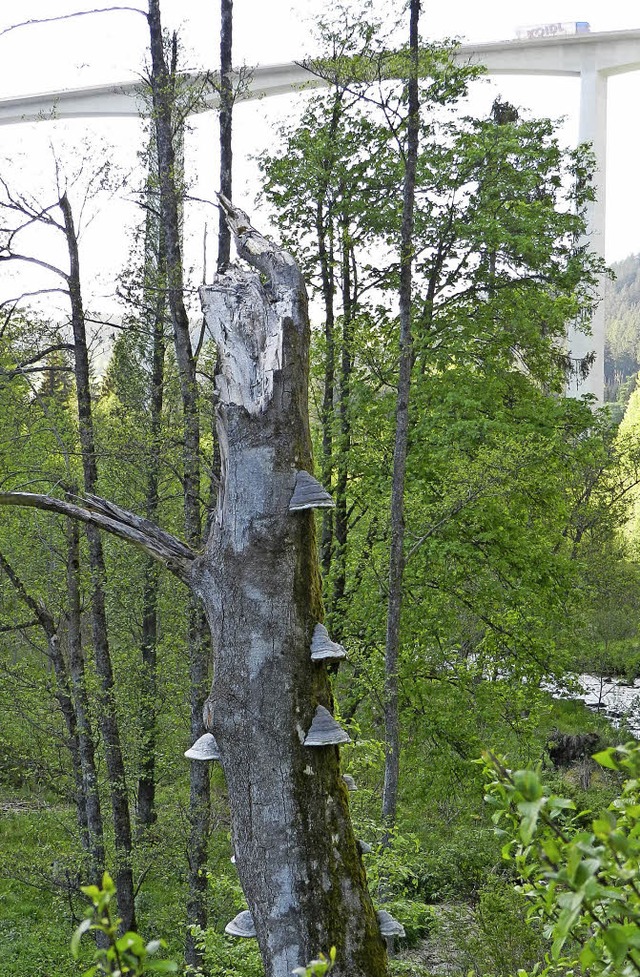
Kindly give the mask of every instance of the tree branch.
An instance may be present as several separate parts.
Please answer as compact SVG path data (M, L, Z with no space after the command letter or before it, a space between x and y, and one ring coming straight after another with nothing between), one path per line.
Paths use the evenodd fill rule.
M148 521L101 499L92 496L85 500L86 508L70 502L39 494L22 492L0 492L0 504L34 508L54 512L96 526L137 546L168 569L185 583L190 584L190 568L196 556L195 552L179 540Z
M22 580L0 550L0 567L5 573L9 579L14 589L20 598L34 614L39 624L45 632L49 639L55 633L55 624L53 618L46 609L43 604L35 599L27 590Z
M46 357L56 352L72 350L73 346L68 343L59 343L50 346L34 354L26 359L17 366L10 370L0 370L0 375L12 377L20 374L24 372L36 372L52 368L46 365L35 368L35 370L28 370L28 368L38 363Z
M136 12L141 14L146 17L147 15L146 11L130 6L111 6L111 7L91 9L92 10L78 11L69 14L59 15L47 18L35 18L12 25L0 31L0 37L18 28L46 23L50 23L87 15L109 12L124 11Z
M0 262L5 261L16 260L31 263L50 271L68 282L69 280L69 275L55 266L43 260L31 256L10 252L6 253L0 253ZM2 251L7 251L3 247Z

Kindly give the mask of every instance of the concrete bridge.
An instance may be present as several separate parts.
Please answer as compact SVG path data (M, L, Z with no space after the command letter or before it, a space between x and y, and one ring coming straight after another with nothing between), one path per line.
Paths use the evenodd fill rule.
M607 80L610 75L640 70L640 30L635 30L558 36L542 38L462 45L456 55L460 62L484 65L490 75L533 75L576 77L580 79L579 141L592 143L596 160L596 200L590 207L588 217L589 237L591 248L603 257L606 213L606 138ZM0 125L47 119L123 117L138 117L148 111L142 82L130 81L122 84L110 84L0 100ZM238 72L242 100L258 99L322 86L324 82L298 63L258 66L247 71L245 81ZM577 360L592 352L596 354L595 364L587 380L572 384L571 394L578 396L591 392L602 402L604 394L604 283L600 283L600 304L592 321L592 336L586 336L571 330L567 339L571 356ZM202 98L193 110L199 112L216 109L218 100L213 86L205 85ZM194 82L203 76L193 75Z

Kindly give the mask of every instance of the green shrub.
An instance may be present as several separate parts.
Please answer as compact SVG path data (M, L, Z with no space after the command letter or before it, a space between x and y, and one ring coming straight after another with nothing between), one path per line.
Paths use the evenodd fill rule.
M508 879L495 878L479 892L478 902L474 908L466 937L458 946L459 959L467 976L490 974L494 977L509 977L523 969L532 969L543 956L547 945L543 938L540 926L527 925L526 920L528 905L526 897L517 891Z
M640 973L640 889L637 882L640 859L640 744L633 743L603 751L593 758L601 765L627 777L619 795L599 817L586 819L585 812L577 812L574 801L551 793L542 783L537 770L509 771L502 760L490 754L485 755L486 770L492 778L486 798L494 810L494 822L504 842L502 855L515 867L523 881L521 890L530 901L529 919L539 921L552 943L545 970L534 969L534 973L547 975L586 971L593 977L638 977Z

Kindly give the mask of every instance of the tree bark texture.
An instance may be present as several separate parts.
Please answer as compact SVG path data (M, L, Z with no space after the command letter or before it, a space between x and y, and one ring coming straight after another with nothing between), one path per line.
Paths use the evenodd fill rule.
M318 705L334 708L326 665L310 661L310 644L315 625L323 618L313 511L288 512L297 470L312 471L307 397L309 330L305 284L292 258L251 229L247 216L226 204L240 254L257 270L244 271L234 267L201 292L206 321L218 346L220 365L217 418L222 460L222 478L216 515L204 555L194 566L194 580L204 602L214 641L214 680L207 711L208 725L218 741L229 792L236 864L257 932L267 977L284 977L322 951L337 947L336 977L376 977L386 973L386 956L349 815L347 790L341 778L338 747L304 747L303 742Z
M419 133L418 57L420 0L410 0L410 76L407 83L408 107L407 131L400 247L399 319L400 323L399 377L397 396L391 503L391 542L389 572L389 587L385 649L384 717L385 723L385 771L383 792L382 815L389 829L395 824L397 807L400 755L399 722L398 667L403 590L405 523L404 518L405 480L408 447L410 390L413 359L413 345L411 320L414 212Z

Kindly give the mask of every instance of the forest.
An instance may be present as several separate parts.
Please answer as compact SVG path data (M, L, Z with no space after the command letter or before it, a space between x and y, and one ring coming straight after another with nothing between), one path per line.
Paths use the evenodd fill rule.
M556 124L497 98L486 117L467 113L467 96L483 69L455 61L455 45L422 41L420 1L409 0L398 26L378 22L376 2L336 3L317 27L325 54L306 65L323 85L305 92L259 159L261 187L252 215L234 205L234 109L247 78L232 71L233 0L221 0L220 71L194 81L184 68L180 37L163 29L160 0L148 0L149 62L141 68L146 102L141 166L126 182L108 155L54 151L38 188L27 184L18 158L0 163L0 702L0 963L4 977L177 973L205 977L384 977L640 976L640 718L633 691L640 683L640 417L637 256L608 269L587 245L593 159L589 146L563 147ZM218 97L219 181L216 271L210 282L185 261L190 195L183 150L190 117L212 86ZM136 195L140 216L116 284L121 311L116 323L86 301L84 234L92 215L123 193ZM564 339L572 323L588 324L602 276L607 278L606 404L564 396L572 364ZM605 691L616 687L625 704L606 705ZM29 284L32 268L44 275L42 287Z

